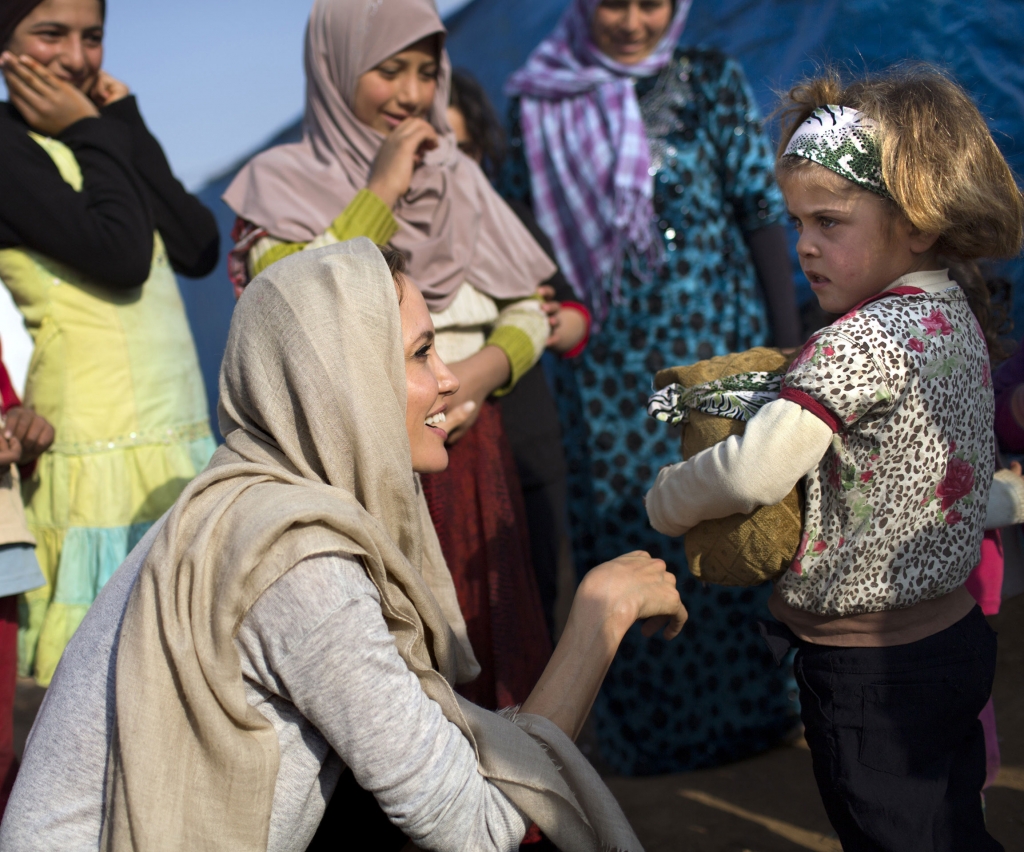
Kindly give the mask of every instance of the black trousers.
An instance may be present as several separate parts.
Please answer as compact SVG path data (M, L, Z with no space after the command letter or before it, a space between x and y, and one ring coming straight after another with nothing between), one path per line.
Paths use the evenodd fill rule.
M978 715L990 696L995 669L996 637L977 606L965 618L944 631L911 644L883 648L844 648L801 643L794 663L800 691L801 713L812 755L814 772L827 814L846 852L996 852L1004 848L986 832L980 794L986 770L983 734Z

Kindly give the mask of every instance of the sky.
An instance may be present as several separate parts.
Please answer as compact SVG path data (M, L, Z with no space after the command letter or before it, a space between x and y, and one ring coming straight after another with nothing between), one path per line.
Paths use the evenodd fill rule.
M193 191L301 115L304 91L302 60L304 30L312 0L108 0L104 68L127 84L136 95L147 125L163 146L176 175ZM3 343L3 358L20 392L33 345L6 288L0 287L0 339ZM442 17L467 4L468 0L438 0ZM7 99L2 82L0 92Z

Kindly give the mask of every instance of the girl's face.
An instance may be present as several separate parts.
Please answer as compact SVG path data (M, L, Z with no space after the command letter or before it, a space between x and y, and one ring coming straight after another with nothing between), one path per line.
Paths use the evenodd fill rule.
M636 64L651 54L670 25L674 10L672 0L601 0L595 11L591 26L591 36L596 46L611 59L623 64Z
M360 77L357 84L354 99L354 113L360 121L386 135L408 117L424 118L432 108L439 71L437 36L428 36L387 59Z
M881 197L854 184L816 164L810 164L780 177L780 184L790 215L799 235L797 251L801 267L824 310L836 314L844 314L862 301L880 293L898 278L911 272L938 269L933 248L937 235L922 234L903 217L894 217L890 207Z
M461 151L479 164L482 164L483 154L479 146L469 133L464 115L461 110L450 105L447 109L447 118L456 140L458 146Z
M102 65L103 55L103 15L99 0L43 0L16 28L6 49L16 56L28 55L46 67L59 78L67 81L86 94L92 91Z
M406 420L411 452L413 470L420 473L437 473L448 467L448 455L445 446L447 435L444 426L444 413L447 409L447 399L459 389L459 381L440 358L434 348L434 328L430 314L422 295L406 277L400 307L407 385L407 405Z

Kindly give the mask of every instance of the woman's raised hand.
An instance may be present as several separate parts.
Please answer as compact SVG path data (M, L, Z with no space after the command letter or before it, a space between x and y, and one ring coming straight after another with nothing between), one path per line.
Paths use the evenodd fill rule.
M637 620L646 620L642 632L648 637L664 627L664 639L672 639L682 631L688 616L677 590L675 574L668 572L664 561L652 557L645 551L634 551L597 566L584 577L577 591L573 606L580 607L586 617L613 622L624 634Z
M31 128L47 136L56 136L81 119L99 116L96 104L86 95L70 83L57 77L47 68L29 56L17 57L6 50L0 57L0 63L12 104L16 107Z
M129 87L106 72L101 70L98 75L97 80L90 94L91 98L96 105L102 108L122 99L130 94Z
M573 739L578 735L624 635L637 620L646 619L643 631L649 637L664 626L665 639L672 639L680 633L688 617L676 588L675 576L667 571L665 563L637 550L597 566L584 577L575 595L567 623L550 660L533 691L521 707L522 712L545 716Z
M407 118L394 128L383 142L371 167L367 188L375 194L390 207L394 207L398 200L409 188L415 168L421 163L426 152L437 147L438 143L437 133L428 122L420 118Z

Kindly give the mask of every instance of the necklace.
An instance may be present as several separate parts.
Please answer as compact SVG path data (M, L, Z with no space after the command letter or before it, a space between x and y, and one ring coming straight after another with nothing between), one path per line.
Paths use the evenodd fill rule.
M672 156L675 152L668 143L666 137L672 132L681 130L684 125L679 113L694 97L690 81L691 62L686 56L668 64L660 73L652 89L638 99L650 151L650 165L649 172L652 176L661 169L667 156Z

